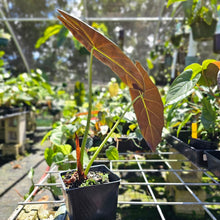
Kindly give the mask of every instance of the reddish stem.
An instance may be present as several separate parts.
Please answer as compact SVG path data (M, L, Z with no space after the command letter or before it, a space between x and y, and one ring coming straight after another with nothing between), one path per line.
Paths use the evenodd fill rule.
M79 177L85 178L84 177L84 171L82 165L80 161L81 150L80 148L79 139L77 135L76 136L75 140L76 146L76 150L77 164L77 171L79 175Z

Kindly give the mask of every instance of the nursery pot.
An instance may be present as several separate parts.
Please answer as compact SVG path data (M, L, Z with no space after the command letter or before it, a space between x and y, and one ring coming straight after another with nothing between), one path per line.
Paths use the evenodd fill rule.
M191 160L195 163L200 166L207 167L208 165L207 158L205 152L205 150L213 150L217 149L217 144L213 142L203 140L199 139L191 138L190 141L190 146L192 147Z
M200 19L201 20L196 21L193 23L191 25L192 30L193 38L195 41L199 41L212 40L213 38L214 33L216 29L217 20L215 19L213 19L211 25L208 25L204 20Z
M116 219L116 214L118 195L118 190L120 182L120 178L109 170L105 165L99 165L90 167L90 171L100 171L104 173L109 173L109 183L102 184L77 188L67 189L62 179L62 175L65 175L66 171L64 172L60 172L60 177L63 189L63 192L67 210L68 215L71 220L97 220L101 219L110 220Z
M190 141L190 145L185 143L177 138L171 135L167 135L166 140L167 138L168 143L169 143L176 149L186 157L192 162L199 166L206 167L208 167L207 159L206 155L205 150L216 149L217 147L215 143L210 143L207 141L196 139L191 138Z
M220 152L219 150L213 151L215 150L211 151L211 150L209 151L205 151L205 152L207 156L208 165L208 169L216 176L219 178L220 178Z
M8 44L8 39L6 38L0 37L0 46L7 46Z
M182 38L182 34L177 35L173 34L170 39L171 43L176 47L179 47L180 45L181 40Z
M207 141L199 139L191 138L190 141L190 146L191 146L197 149L208 150L213 150L217 149L218 145L217 147L217 143L209 141Z
M178 137L178 139L179 139L185 143L188 143L189 137L190 139L191 131L189 128L187 128L185 129L180 130ZM177 137L177 130L174 130L170 133L174 136Z

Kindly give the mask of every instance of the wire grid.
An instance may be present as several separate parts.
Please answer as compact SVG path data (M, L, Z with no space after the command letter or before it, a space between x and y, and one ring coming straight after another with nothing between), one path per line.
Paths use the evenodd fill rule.
M119 208L123 206L132 206L136 205L147 207L151 206L155 208L158 214L158 219L168 219L164 210L163 209L164 206L183 206L188 208L189 206L200 207L210 219L219 219L213 213L212 207L215 206L215 208L220 209L220 202L210 201L200 197L197 193L198 189L205 191L204 187L208 187L210 191L216 193L220 196L218 192L220 184L217 178L207 171L207 169L200 168L193 164L187 159L170 146L167 148L159 150L155 153L149 152L136 152L120 153L120 160L114 160L110 161L103 157L95 162L95 164L105 164L115 173L120 176L121 180L119 189L118 206ZM11 217L10 220L16 219L16 217L26 204L52 204L54 205L64 203L64 199L58 200L41 202L37 201L28 202L34 193L38 191L42 187L54 186L61 187L61 183L59 181L54 184L48 184L47 179L51 174L59 176L58 175L57 167L55 165L40 182L36 184L35 189L29 197L24 202L20 202L19 207ZM174 198L169 199L164 196L159 194L164 193L163 189L170 190L178 189L185 196L175 200ZM163 190L161 192L156 190L158 188ZM201 179L203 175L203 182Z

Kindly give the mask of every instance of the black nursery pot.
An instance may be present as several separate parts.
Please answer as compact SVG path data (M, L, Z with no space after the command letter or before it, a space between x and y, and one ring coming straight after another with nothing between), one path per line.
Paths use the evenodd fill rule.
M216 29L217 20L215 19L213 19L211 25L209 25L203 20L199 20L191 24L192 31L193 37L193 38L195 41L199 41L212 40L213 38L214 33Z
M208 165L208 169L216 176L219 178L220 178L220 151L218 150L214 151L215 150L211 151L205 151L205 152L207 156Z
M215 143L192 138L190 139L190 143L189 145L185 143L177 138L171 135L168 135L166 138L168 142L169 143L176 149L185 156L192 162L199 166L207 168L208 166L207 158L205 152L207 150L213 150L217 148L217 144Z
M199 139L191 138L190 141L190 145L195 148L198 149L208 150L212 150L217 149L218 145L217 147L217 143L209 141L207 141Z
M99 220L103 219L108 220L112 220L116 219L116 215L118 196L118 190L120 182L120 178L109 170L105 165L99 165L90 167L90 171L100 171L104 173L108 173L110 182L108 183L97 185L79 188L67 189L64 184L62 180L62 175L65 175L66 172L60 172L60 177L62 184L64 197L66 205L68 215L71 220Z
M213 150L217 149L217 144L214 142L208 141L197 139L191 138L190 141L190 146L192 146L193 152L192 156L194 159L194 161L197 165L202 166L207 168L208 166L207 158L205 152L207 150Z

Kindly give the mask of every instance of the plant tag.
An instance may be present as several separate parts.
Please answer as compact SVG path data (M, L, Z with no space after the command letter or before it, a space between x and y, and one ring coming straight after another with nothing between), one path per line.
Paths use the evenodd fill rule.
M191 127L192 131L191 137L196 139L197 137L197 123L192 123Z
M207 161L207 155L205 154L203 154L203 160L206 161Z

